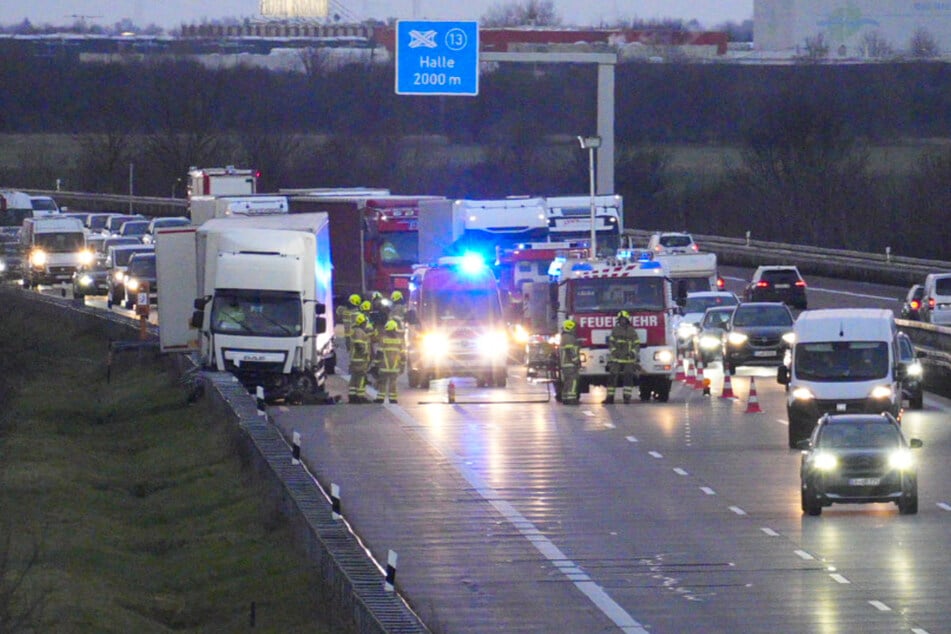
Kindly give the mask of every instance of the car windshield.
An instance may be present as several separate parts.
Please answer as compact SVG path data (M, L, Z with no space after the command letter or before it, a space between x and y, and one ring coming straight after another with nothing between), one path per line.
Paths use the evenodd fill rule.
M36 233L34 236L34 241L36 245L48 251L56 253L67 253L79 250L85 246L85 237L84 233Z
M104 215L91 215L87 220L86 226L90 229L95 231L102 230L106 225L107 220L112 216Z
M571 309L578 313L607 312L615 313L621 310L663 310L665 306L664 294L665 288L663 279L652 277L642 278L605 278L573 280L573 286L571 294Z
M115 249L113 257L114 266L120 267L124 267L128 265L129 261L133 254L147 251L147 249Z
M908 337L902 335L899 339L900 360L905 363L911 363L916 359L913 345Z
M804 380L825 381L844 381L871 380L886 377L889 367L888 345L884 342L836 342L802 343L795 345L794 365L797 377Z
M943 278L937 278L935 285L935 290L936 294L941 295L951 295L951 277L947 277Z
M414 263L418 261L418 234L414 232L386 232L380 234L380 248L379 255L380 261L387 264Z
M211 309L211 323L214 332L226 334L237 334L249 336L299 336L302 331L302 305L299 293L279 291L240 290L221 290L216 293Z
M480 289L463 291L458 290L429 292L424 294L421 312L427 315L439 322L471 322L489 319L498 319L500 315L500 308L498 303L497 294L493 291Z
M794 284L801 278L796 271L791 269L786 269L782 270L768 270L763 272L760 280L769 282L773 284Z
M787 309L782 306L758 306L742 305L734 311L733 322L733 327L758 327L781 326L791 326L793 322L790 314Z
M124 235L143 235L147 232L149 223L146 221L132 221L122 224L119 231Z
M818 447L826 449L867 449L871 448L890 449L898 449L901 445L900 433L893 425L886 421L870 421L859 423L831 423L824 426L821 431L818 440Z
M666 235L659 238L660 245L664 247L689 247L692 243L692 239L690 236L682 235Z
M707 329L715 329L713 328L723 329L729 320L732 311L728 310L712 310L705 313L702 323L702 328Z
M156 278L156 261L154 256L150 257L138 257L130 259L128 270L129 274L138 278Z
M715 296L688 296L684 308L684 313L702 313L708 308L716 306L735 306L738 302L734 297L729 295L717 295ZM708 283L707 278L703 279Z
M55 203L52 199L46 198L32 198L31 200L33 210L49 211L56 211L57 207Z

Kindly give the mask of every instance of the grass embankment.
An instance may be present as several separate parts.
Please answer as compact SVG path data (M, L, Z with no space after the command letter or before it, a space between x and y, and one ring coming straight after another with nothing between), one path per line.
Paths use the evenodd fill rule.
M282 517L266 508L262 492L251 483L221 432L208 426L202 405L186 406L184 390L148 354L139 362L135 352L125 353L114 364L111 383L106 381L106 340L92 333L74 331L68 325L35 323L0 304L0 534L0 632L237 632L241 631L318 633L348 631L339 623L330 623L330 607L321 596L318 572L299 558ZM255 627L251 627L251 602L255 602Z

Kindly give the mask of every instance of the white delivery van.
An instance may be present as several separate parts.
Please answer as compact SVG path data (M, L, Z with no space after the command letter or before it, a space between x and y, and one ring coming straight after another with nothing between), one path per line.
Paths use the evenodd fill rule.
M23 255L22 270L22 282L24 289L41 284L51 284L71 281L74 272L81 266L91 265L94 260L94 254L87 248L84 228L82 222L77 218L52 214L47 216L24 219L20 234Z
M788 365L780 366L777 377L779 383L787 385L787 412L789 424L789 447L795 447L799 441L808 438L820 417L827 413L877 413L886 411L900 418L902 400L901 379L904 370L899 362L897 332L893 313L885 309L824 309L806 311L800 314L794 325L795 340Z
M951 325L951 272L933 273L926 276L920 312L924 321L938 325Z

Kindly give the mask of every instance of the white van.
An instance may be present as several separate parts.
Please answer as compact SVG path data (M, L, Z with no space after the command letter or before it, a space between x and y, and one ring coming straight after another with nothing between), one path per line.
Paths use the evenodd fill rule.
M91 265L94 259L92 251L87 248L84 228L82 222L76 218L56 215L34 218L26 218L23 223L20 235L23 254L22 271L22 282L25 289L38 284L51 284L71 281L73 274L80 265Z
M7 226L21 226L24 219L33 217L33 211L32 202L30 196L24 192L8 190L4 190L0 192L0 225Z
M885 309L822 309L802 312L794 324L795 341L788 366L780 366L777 376L778 383L787 385L787 413L789 424L789 447L794 448L799 441L808 438L820 417L827 413L873 413L888 412L900 419L902 400L901 381L904 369L899 361L897 331L893 313Z
M951 325L951 272L933 273L926 276L921 307L919 311L924 321L938 325Z

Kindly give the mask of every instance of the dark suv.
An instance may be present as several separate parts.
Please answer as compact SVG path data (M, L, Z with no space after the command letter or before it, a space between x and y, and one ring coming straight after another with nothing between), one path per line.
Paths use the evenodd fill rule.
M783 265L758 266L744 293L744 300L748 302L767 302L778 301L802 310L807 309L806 283L799 272L797 266Z
M915 284L910 287L904 300L900 314L900 318L908 320L921 320L920 310L922 306L924 291L923 285Z
M785 355L792 344L794 318L789 308L785 304L778 302L750 302L741 304L734 308L724 330L722 354L724 371L733 374L737 366L752 365L778 366L784 363Z

